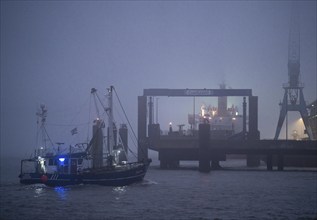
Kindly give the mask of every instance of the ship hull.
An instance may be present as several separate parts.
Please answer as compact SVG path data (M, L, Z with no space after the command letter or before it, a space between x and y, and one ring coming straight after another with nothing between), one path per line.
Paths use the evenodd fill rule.
M47 173L43 174L36 173L20 174L20 183L25 184L31 184L42 183L48 186L64 186L68 185L89 184L95 184L109 186L120 186L129 185L133 183L142 181L148 169L149 163L143 163L137 162L115 167L104 167L96 169L87 169L80 173L76 174L65 174L55 173L51 174Z
M106 170L94 171L94 170L83 174L83 183L86 184L96 184L110 186L122 186L131 184L137 182L142 181L146 173L147 169L148 166L144 164L142 165L140 164L136 166L129 169L115 169L117 168Z
M36 173L22 173L24 174L20 174L19 179L20 177L20 183L23 184L28 184L26 185L33 184L42 183L42 182L41 178L42 174Z

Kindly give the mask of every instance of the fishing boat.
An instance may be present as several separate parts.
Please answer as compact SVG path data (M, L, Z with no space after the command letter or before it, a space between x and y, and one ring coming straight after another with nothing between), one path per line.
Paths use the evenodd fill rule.
M108 107L105 107L101 102L96 89L92 89L90 93L94 95L95 101L99 99L108 120L104 120L98 117L94 120L92 137L88 143L80 143L75 145L75 147L69 147L68 153L62 153L58 150L56 153L48 152L42 147L36 150L34 156L31 158L21 160L20 183L27 184L43 183L49 186L60 186L82 184L95 184L111 186L122 186L131 184L137 182L142 181L152 160L148 159L144 161L128 162L127 153L129 149L127 145L128 135L128 130L126 124L122 124L118 132L114 121L113 110L113 93L117 95L113 86L108 89L107 97L108 99ZM40 110L37 114L40 119L42 134L47 135L45 125L47 114L47 110L43 104ZM104 145L107 145L107 149L104 153ZM107 135L103 136L106 129ZM120 100L119 101L121 108L122 106ZM60 145L63 143L57 143Z

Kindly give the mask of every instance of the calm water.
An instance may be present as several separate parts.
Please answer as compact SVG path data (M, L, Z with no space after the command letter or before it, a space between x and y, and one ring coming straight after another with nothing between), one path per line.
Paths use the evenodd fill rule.
M243 161L226 162L226 166L233 166L237 168L211 172L207 174L201 173L192 168L192 164L185 164L185 169L175 170L160 170L155 162L150 168L143 182L125 187L109 187L93 185L83 185L67 187L47 187L41 184L28 186L19 184L17 179L18 165L9 169L2 163L1 167L0 208L0 219L108 219L317 219L317 171L301 171L267 172L264 168L254 171L245 170Z

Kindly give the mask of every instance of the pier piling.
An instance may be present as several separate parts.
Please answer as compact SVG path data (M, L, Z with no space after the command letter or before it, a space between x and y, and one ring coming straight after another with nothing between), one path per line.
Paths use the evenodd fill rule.
M267 154L267 160L266 161L267 165L267 169L268 171L272 171L273 169L273 155L269 154L268 156Z
M210 124L200 124L199 127L199 171L202 172L209 172L210 170L210 160L208 156L208 150L210 139Z
M284 169L284 158L282 154L279 154L278 157L278 169L279 171L283 171Z

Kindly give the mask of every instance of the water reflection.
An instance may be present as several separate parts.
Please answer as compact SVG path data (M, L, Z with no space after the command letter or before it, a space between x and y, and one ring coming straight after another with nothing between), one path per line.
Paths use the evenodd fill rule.
M54 190L57 194L58 196L61 200L65 200L67 198L68 190L67 188L63 187L55 187Z
M127 186L122 186L118 187L114 187L112 190L113 194L114 192L115 198L116 200L120 200L121 197L125 194L127 190Z
M43 191L43 187L36 187L35 189L35 193L34 197L37 198L43 195L44 189Z

